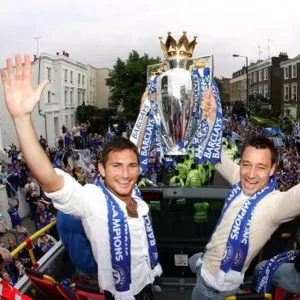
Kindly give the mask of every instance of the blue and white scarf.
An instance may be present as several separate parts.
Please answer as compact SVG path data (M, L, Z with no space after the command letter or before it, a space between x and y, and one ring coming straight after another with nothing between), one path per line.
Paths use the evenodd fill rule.
M112 270L115 287L117 292L125 292L130 290L131 280L131 247L130 234L126 216L115 199L102 182L99 177L96 184L103 192L107 200L108 216L108 226L110 239L109 241L110 245ZM149 258L150 256L151 267L154 271L154 276L160 276L162 272L158 260L158 254L153 230L149 216L147 214L144 218L145 231L147 236ZM135 185L134 189L136 196L141 199L141 194L138 188Z
M266 196L275 189L276 184L276 180L275 176L271 176L268 185L264 188L254 194L248 199L246 201L239 211L234 221L227 240L225 251L223 258L221 262L220 269L226 273L231 270L241 272L245 263L248 252L249 244L249 238L251 222L254 211L258 203ZM215 228L214 233L220 224L226 212L230 205L242 191L241 183L240 182L234 185L233 185L227 197L219 219ZM205 248L204 255L206 251Z
M272 258L264 263L262 267L260 268L257 279L255 289L257 293L266 293L270 291L271 289L271 281L274 274L278 267L282 264L291 261L293 261L297 255L299 251L291 250L290 251L284 252L277 255Z
M221 160L222 136L224 127L223 120L221 101L218 88L215 82L216 81L212 81L211 89L214 97L216 101L216 117L213 125L210 129L206 120L198 118L198 122L200 122L194 139L195 153L195 159L197 163L202 163L208 161L213 164L219 163ZM201 90L201 99L203 98L204 94L208 87L208 79L204 78L198 78L203 86L200 90Z

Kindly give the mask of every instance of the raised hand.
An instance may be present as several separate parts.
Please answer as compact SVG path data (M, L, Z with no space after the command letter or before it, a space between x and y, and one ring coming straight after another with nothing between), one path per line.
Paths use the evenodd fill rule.
M25 62L23 70L21 55L17 55L15 58L16 68L16 77L13 71L12 62L10 58L6 61L7 70L1 69L1 77L4 88L6 105L10 114L13 119L21 118L25 116L29 116L32 112L40 99L42 92L44 88L48 82L48 80L45 80L39 84L35 91L33 90L32 83L32 77L31 64L29 55L25 55Z
M205 118L208 120L211 120L215 118L216 112L216 102L213 94L211 90L209 90L205 92L203 99L201 103L201 108Z

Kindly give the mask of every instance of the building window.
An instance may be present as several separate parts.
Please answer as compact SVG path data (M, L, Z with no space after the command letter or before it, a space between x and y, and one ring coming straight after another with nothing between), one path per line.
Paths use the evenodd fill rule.
M253 82L256 83L257 81L257 72L254 72L253 75Z
M284 67L284 79L289 79L289 67Z
M70 93L70 103L72 107L73 105L73 90L71 90Z
M73 84L73 71L70 71L70 83Z
M71 121L70 128L72 128L74 124L74 115L72 114L69 116L71 117Z
M297 84L292 84L291 89L291 101L296 102L297 100Z
M68 115L65 115L65 125L68 129L68 124L69 126L68 121Z
M92 77L90 77L90 86L92 86Z
M82 84L84 87L85 83L85 77L86 76L82 75Z
M267 98L268 96L268 85L264 85L264 95L263 93L264 98Z
M92 102L92 92L90 92L90 102Z
M81 92L82 91L78 90L78 105L81 105Z
M83 91L82 94L82 102L85 102L85 91Z
M47 77L50 82L52 79L52 75L51 77L52 73L52 69L49 67L47 67Z
M261 85L259 85L259 90L258 91L259 95L263 95L263 86Z
M264 80L268 80L268 70L266 67L264 70Z
M285 85L284 86L284 101L289 101L289 85L287 84Z
M66 84L68 81L68 71L66 68L64 71L64 80Z
M54 120L54 124L55 136L57 139L59 136L59 119L56 115L53 120Z
M48 91L47 102L47 103L51 103L51 91Z
M81 83L81 74L78 74L78 85L82 84Z
M260 83L263 79L262 80L263 76L262 78L263 72L262 70L259 70L259 81Z
M297 65L292 65L292 78L297 78Z
M68 92L66 89L64 92L64 103L66 107L67 105L67 96Z

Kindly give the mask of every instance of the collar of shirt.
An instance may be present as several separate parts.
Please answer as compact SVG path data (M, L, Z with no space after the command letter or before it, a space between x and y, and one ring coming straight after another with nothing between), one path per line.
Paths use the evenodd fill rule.
M137 196L134 190L133 190L131 195L133 199L137 202L137 208L139 217L142 216L146 216L149 212L149 207L147 203L138 197ZM128 215L126 207L126 203L118 198L118 197L108 190L108 191L113 197L120 206L122 210L128 218Z

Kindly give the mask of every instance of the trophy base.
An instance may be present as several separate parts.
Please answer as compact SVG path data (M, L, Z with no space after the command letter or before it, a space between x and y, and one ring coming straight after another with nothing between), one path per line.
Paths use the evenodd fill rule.
M176 146L172 148L165 153L165 155L172 156L187 155L188 153L185 148L180 149L178 148L180 147Z

